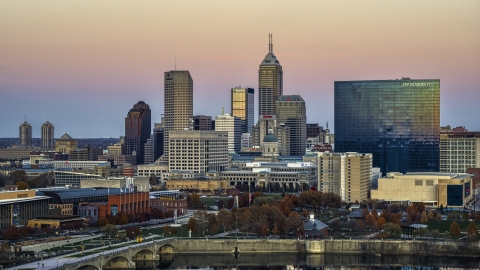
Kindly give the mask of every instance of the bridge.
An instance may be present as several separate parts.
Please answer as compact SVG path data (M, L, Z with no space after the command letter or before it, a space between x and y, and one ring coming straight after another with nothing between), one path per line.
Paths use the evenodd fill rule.
M141 261L147 261L158 260L160 254L173 254L175 242L174 238L165 238L167 239L157 240L132 246L114 249L100 253L90 255L77 259L78 260L72 259L73 263L66 263L50 269L60 269L71 270L75 269L88 270L99 270L108 269L131 268L135 269L136 262Z

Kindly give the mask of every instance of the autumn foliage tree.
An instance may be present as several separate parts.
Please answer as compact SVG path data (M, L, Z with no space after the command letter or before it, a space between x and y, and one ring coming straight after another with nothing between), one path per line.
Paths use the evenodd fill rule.
M454 222L451 223L450 228L450 234L454 236L456 236L460 235L460 227L458 223L454 221Z

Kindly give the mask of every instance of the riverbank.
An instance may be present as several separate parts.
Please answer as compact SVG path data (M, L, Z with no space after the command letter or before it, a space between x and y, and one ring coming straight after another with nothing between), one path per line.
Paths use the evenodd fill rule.
M365 239L351 240L335 240L331 239L319 240L278 240L266 239L262 240L230 239L209 239L176 239L169 249L163 249L168 253L186 254L191 253L215 253L219 254L226 253L244 253L248 254L253 253L291 253L324 254L336 253L345 254L361 254L388 255L416 255L425 256L430 255L464 257L480 257L480 242L455 241L415 240L369 240Z

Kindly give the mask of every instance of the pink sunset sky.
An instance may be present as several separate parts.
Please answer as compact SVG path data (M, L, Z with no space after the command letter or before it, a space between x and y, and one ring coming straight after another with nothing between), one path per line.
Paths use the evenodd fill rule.
M480 129L480 1L223 1L68 1L0 1L0 137L18 137L18 128L26 116L33 128L33 137L40 137L40 127L47 119L55 125L55 138L69 132L73 137L117 137L124 134L124 119L129 109L139 100L145 101L152 108L152 122L159 122L163 109L163 72L174 69L176 57L177 69L189 70L194 80L194 114L217 116L223 107L230 113L230 88L237 86L248 86L258 90L258 66L268 51L268 32L273 34L273 50L284 69L284 94L301 94L306 101L308 122L323 125L328 121L331 129L334 123L333 88L335 80L363 80L412 78L413 79L441 79L441 125L464 126L473 132Z

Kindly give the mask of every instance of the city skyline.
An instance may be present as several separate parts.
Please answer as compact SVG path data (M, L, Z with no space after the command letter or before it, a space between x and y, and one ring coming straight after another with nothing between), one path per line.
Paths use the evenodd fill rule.
M474 1L458 3L441 2L434 5L426 1L405 1L394 4L375 1L367 4L351 1L336 3L310 1L297 6L283 1L259 3L254 2L230 3L215 1L200 4L187 2L135 4L119 1L113 6L103 2L93 4L85 2L51 3L37 3L33 1L5 1L0 4L0 34L4 37L0 42L0 113L4 115L0 137L18 137L17 129L26 116L32 127L33 137L39 138L42 124L47 120L53 123L58 135L66 133L76 138L93 137L117 137L123 134L125 112L137 101L144 100L152 108L152 124L158 122L164 110L162 73L174 69L189 70L195 83L193 115L216 115L222 106L228 109L230 101L230 89L237 86L255 88L255 111L258 112L258 67L268 50L267 33L272 33L275 54L281 62L284 73L283 94L300 94L306 101L308 123L334 124L333 94L335 81L398 79L409 77L413 79L441 79L441 125L464 126L470 131L480 130L480 123L473 117L480 113L475 101L480 100L480 52L478 48L480 44L480 3ZM169 12L178 8L185 12ZM246 20L236 20L240 16L246 16Z

